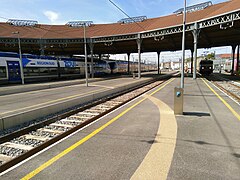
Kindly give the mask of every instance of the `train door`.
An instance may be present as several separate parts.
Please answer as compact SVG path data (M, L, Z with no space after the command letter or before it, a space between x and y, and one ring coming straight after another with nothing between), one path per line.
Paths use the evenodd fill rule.
M7 61L8 73L8 80L11 82L20 82L21 80L20 64L19 61Z

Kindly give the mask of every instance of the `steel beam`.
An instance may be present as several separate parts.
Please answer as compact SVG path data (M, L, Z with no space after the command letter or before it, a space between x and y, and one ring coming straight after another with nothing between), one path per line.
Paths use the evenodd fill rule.
M182 61L181 65L182 63L181 69L182 67L181 72L181 81L180 86L183 90L184 86L184 72L185 56L185 38L186 22L186 0L184 0L184 5L183 20L183 31L182 35L183 33L182 40Z
M128 74L130 74L130 57L131 53L127 53L128 59Z
M232 45L232 68L231 75L234 75L234 67L235 63L234 65L235 53L236 45Z
M138 34L137 44L138 50L138 77L140 80L141 76L141 42L142 44L141 34Z
M160 67L160 57L161 51L158 51L157 54L158 58L157 62L158 70L158 75L161 74Z
M94 74L93 61L93 55L94 43L91 41L89 44L91 56L91 78L94 78Z
M18 43L19 51L20 65L20 69L21 81L23 85L25 84L23 66L22 58L21 43L20 35L19 31L15 31L17 32L12 32L13 34L17 34Z
M85 25L83 26L84 32L84 44L85 58L85 77L86 85L88 88L88 68L87 64L88 66L87 59L87 48L86 33L86 26Z
M196 22L195 24L195 28L192 32L194 40L194 59L193 74L193 79L196 79L197 65L197 50L198 38L200 31L199 29L198 31L198 27Z
M193 74L193 64L194 60L193 62L194 58L194 51L195 50L191 49L191 74Z
M236 70L238 73L239 67L239 57L240 45L238 45L237 52L237 63Z
M41 39L39 40L40 48L40 55L44 56L45 52L44 51L44 45L45 43L43 39Z

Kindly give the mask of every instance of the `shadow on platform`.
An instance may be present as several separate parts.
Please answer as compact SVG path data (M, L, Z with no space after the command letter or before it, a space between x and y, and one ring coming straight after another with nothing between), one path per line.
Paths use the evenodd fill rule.
M232 155L238 158L240 158L240 154L234 153Z
M154 140L141 140L141 142L145 142L149 144L160 143L158 141Z
M211 114L210 113L198 112L183 112L183 115L186 116L193 116L202 117L207 116L211 116Z

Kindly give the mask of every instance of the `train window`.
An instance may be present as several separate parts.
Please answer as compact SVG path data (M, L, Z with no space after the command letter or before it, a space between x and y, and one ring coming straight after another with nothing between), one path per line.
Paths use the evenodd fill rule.
M41 75L44 74L48 74L48 68L39 68L39 72Z
M49 74L57 74L57 68L48 68L49 70Z
M6 78L7 76L6 71L6 67L0 67L0 78Z
M78 67L74 68L63 68L62 73L65 74L80 74L80 68Z
M27 76L39 76L39 68L33 67L27 67L29 68L24 68L24 75Z

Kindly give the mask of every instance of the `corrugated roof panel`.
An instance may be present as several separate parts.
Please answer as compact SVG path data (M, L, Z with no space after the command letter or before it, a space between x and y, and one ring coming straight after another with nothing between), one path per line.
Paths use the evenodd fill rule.
M181 25L182 23L182 14L171 14L171 15L155 18L147 19L142 22L138 22L139 26L135 23L127 24L118 23L106 24L95 24L87 28L87 37L102 37L106 36L128 34L135 33L163 28L168 28L166 27ZM81 27L77 28L73 28L66 25L37 25L34 27L22 27L12 26L6 23L0 23L0 37L15 37L12 33L14 31L19 31L21 38L77 38L83 38L83 28ZM232 11L240 9L240 4L239 0L234 0L226 2L210 6L200 11L192 12L187 13L187 23L193 22L212 17Z

